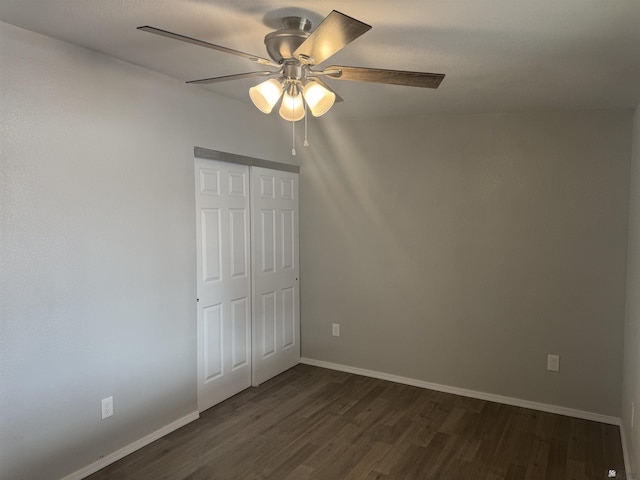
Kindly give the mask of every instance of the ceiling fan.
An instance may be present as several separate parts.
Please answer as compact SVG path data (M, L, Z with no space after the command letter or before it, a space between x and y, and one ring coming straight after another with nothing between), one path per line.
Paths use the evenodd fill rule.
M274 77L249 89L250 96L256 107L265 113L269 114L281 98L280 116L286 120L294 122L304 118L307 106L314 117L326 113L336 101L343 101L320 77L335 79L430 88L437 88L445 75L441 74L334 65L320 70L313 69L373 27L335 10L334 9L311 33L312 23L307 18L294 16L284 17L281 28L266 35L264 41L270 59L261 57L150 26L139 26L139 30L242 57L259 64L278 69L258 71L187 81L193 84L206 84L255 77Z

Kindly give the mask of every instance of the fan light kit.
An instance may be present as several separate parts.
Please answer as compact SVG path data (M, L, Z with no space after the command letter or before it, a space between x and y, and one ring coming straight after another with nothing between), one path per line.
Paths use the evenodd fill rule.
M305 117L305 103L314 117L318 117L327 112L333 105L336 99L336 94L312 78L305 78L301 80L281 79L271 79L249 89L249 95L255 106L264 113L269 114L282 96L282 101L279 113L282 118L289 121L297 121Z
M270 59L257 56L150 26L140 26L140 30L245 58L256 63L278 69L258 71L189 81L194 84L208 84L245 78L265 76L273 77L249 89L249 95L253 103L261 111L269 115L280 100L279 114L283 119L294 122L304 119L306 129L307 108L315 118L330 110L334 103L344 101L321 77L335 79L431 88L437 88L445 75L441 74L344 66L329 66L321 70L315 70L311 68L323 62L373 27L334 10L311 32L312 22L306 18L290 16L283 19L282 28L266 35L264 41ZM305 132L305 146L308 145ZM292 152L295 156L295 147Z

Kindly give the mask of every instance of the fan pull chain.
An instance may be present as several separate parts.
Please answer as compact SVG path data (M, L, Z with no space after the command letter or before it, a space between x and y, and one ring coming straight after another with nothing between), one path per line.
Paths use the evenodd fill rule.
M292 156L296 156L295 141L295 121L292 120ZM292 100L291 105L291 118L294 118L294 103Z
M308 117L307 112L307 103L305 102L304 101L305 118L304 116L305 124L305 130L303 146L306 147L310 146L307 138L307 134L308 128L307 121Z
M295 142L295 122L292 121L292 155L294 156L296 155Z

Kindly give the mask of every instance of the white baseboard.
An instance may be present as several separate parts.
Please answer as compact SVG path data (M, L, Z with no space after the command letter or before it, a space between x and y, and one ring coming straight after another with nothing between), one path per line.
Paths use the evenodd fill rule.
M386 373L338 364L302 357L300 363L380 379L437 391L459 395L503 404L520 407L594 421L620 426L622 422L620 418L581 410L498 395L428 382Z
M102 458L97 461L78 470L69 475L60 480L80 480L90 475L107 466L162 437L195 420L199 418L199 412L193 412L181 418L118 450Z

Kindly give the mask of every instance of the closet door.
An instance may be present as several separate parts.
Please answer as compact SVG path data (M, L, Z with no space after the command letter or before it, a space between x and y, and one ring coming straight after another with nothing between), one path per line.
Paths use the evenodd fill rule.
M243 390L251 385L251 286L250 263L250 224L249 167L211 160L195 159L197 247L197 340L198 410L202 411Z
M257 385L299 363L300 357L300 344L298 240L298 174L257 167L251 167L252 207L253 347L253 386Z

